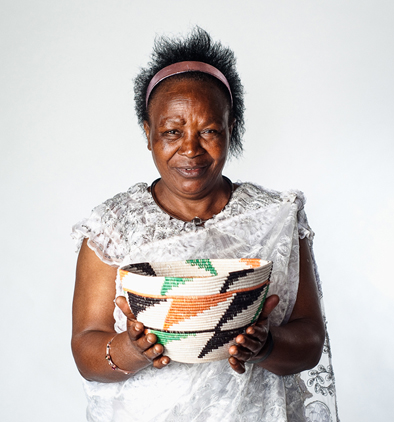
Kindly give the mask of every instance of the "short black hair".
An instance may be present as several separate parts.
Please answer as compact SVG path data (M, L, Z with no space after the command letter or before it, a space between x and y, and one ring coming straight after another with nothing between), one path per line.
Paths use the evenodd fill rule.
M233 99L232 116L235 120L229 147L229 151L232 156L240 156L243 150L242 137L245 131L244 124L244 93L242 84L236 69L236 59L233 51L228 48L223 46L220 42L213 42L212 38L206 31L199 27L195 27L185 38L170 38L165 36L157 37L155 40L151 60L146 68L142 68L140 72L135 79L134 90L135 108L139 125L143 128L144 121L148 121L148 111L146 107L146 92L150 81L156 73L165 67L178 62L185 61L199 61L210 64L222 72L227 79L230 86ZM181 77L190 77L194 79L200 79L196 73L200 72L188 72ZM227 90L221 82L219 83L227 94ZM217 79L206 74L210 78ZM204 75L203 79L207 79Z

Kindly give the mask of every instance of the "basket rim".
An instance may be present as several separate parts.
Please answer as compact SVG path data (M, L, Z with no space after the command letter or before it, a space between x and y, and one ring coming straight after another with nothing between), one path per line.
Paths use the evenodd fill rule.
M206 279L213 280L245 271L253 270L253 272L259 272L265 270L267 270L270 265L272 270L273 261L256 258L241 258L237 259L209 259L212 263L218 262L222 263L231 262L245 263L245 268L236 269L231 271L219 270L217 275L197 276L174 276L152 275L147 275L125 269L130 266L135 266L143 264L158 264L165 267L166 263L169 268L174 265L179 264L184 264L189 260L165 261L149 261L128 264L118 269L119 273L133 274L137 276L153 278L170 278L173 280L182 280L186 279L190 280L197 279ZM263 265L254 266L247 264L252 261L258 261ZM200 260L206 260L205 258Z
M124 286L122 291L130 293L143 298L158 299L164 299L162 298L171 299L175 299L180 300L183 298L190 300L191 299L207 298L212 297L212 298L217 297L230 296L234 294L239 293L256 290L262 287L271 283L269 279L268 279L258 284L244 288L233 290L228 291L221 293L212 294L206 295L200 294L202 295L191 294L193 295L159 295L147 294L143 292L137 292L130 289Z

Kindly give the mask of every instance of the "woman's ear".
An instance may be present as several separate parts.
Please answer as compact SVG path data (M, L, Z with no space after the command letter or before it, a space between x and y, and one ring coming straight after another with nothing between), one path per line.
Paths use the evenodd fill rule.
M151 149L150 132L150 127L148 122L146 121L144 121L144 129L147 139L148 143L147 144L148 149L151 150L152 148Z
M231 117L230 119L229 126L229 134L231 138L232 133L236 120L236 119Z

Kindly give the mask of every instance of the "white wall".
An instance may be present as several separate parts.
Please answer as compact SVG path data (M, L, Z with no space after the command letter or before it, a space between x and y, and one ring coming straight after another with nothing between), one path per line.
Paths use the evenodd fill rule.
M394 291L392 274L394 225L393 163L394 117L394 3L382 0L315 1L301 0L210 1L52 0L3 0L0 14L1 154L1 326L2 354L0 419L6 421L84 421L85 402L78 374L70 352L71 306L76 255L69 234L72 224L89 214L92 207L138 181L151 181L157 175L134 116L132 78L147 61L155 33L178 34L198 24L236 51L241 76L246 90L247 124L244 158L229 165L225 173L233 179L248 180L276 189L297 188L304 190L308 198L307 210L311 224L316 232L315 249L323 281L337 383L341 421L365 422L391 420L392 369Z

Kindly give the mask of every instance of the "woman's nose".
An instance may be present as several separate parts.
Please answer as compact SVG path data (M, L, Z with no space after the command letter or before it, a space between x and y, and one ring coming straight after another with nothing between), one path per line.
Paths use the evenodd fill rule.
M204 154L205 150L202 146L200 141L200 137L198 133L185 133L182 139L182 143L178 151L179 154L182 155L189 157L187 158L192 158Z

